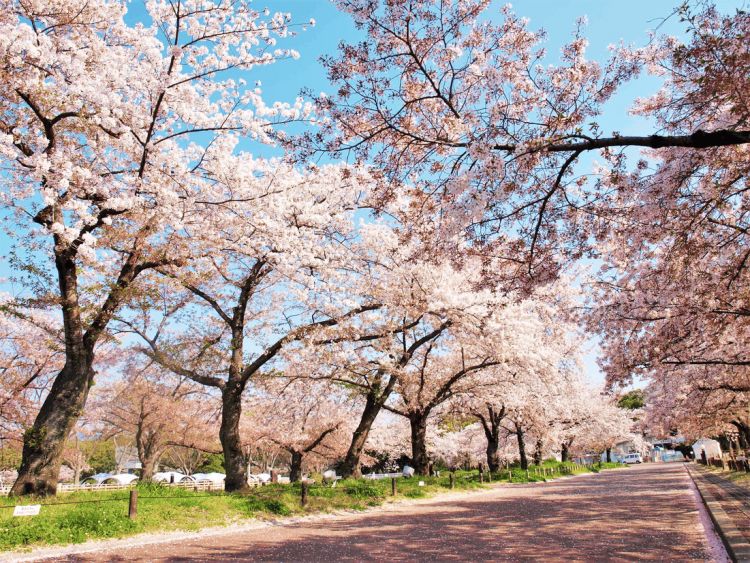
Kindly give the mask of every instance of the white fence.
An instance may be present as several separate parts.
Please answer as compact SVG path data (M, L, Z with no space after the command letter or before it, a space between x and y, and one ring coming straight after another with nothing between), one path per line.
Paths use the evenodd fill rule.
M374 473L363 475L363 478L368 479L378 480L383 479L403 477L403 473L399 472L392 473Z

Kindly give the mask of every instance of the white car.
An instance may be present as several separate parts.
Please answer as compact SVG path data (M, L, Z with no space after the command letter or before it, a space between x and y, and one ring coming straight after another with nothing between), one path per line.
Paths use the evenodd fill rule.
M622 458L620 462L628 464L633 464L642 463L643 461L641 454L637 453L629 453Z

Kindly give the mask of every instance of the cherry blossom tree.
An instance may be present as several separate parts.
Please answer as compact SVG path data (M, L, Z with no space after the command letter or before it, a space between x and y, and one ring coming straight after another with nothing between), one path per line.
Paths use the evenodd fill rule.
M469 424L457 429L451 424L433 424L428 430L427 447L430 458L442 463L450 469L469 466L477 466L486 455L485 438L483 430L478 423ZM495 457L499 460L501 455L500 451L497 451ZM490 470L497 471L497 467Z
M345 455L352 429L356 404L342 388L325 381L305 379L293 377L290 371L286 371L283 377L268 376L259 381L253 397L250 401L246 438L256 442L268 441L286 451L290 457L290 482L297 482L301 480L304 468L312 458L330 463Z
M139 374L120 381L95 394L91 401L93 410L89 417L95 419L104 439L119 436L133 440L141 466L141 481L150 481L157 470L161 458L169 447L180 446L193 448L202 446L213 433L210 422L210 414L207 410L205 398L200 397L197 387L179 383L171 385L166 381L150 380Z
M693 366L674 368L652 380L646 389L646 404L643 424L653 435L667 435L676 430L683 436L695 439L706 436L719 435L731 430L737 433L741 447L750 448L750 394L737 389L737 382L747 378L747 374L731 373L741 367L718 369L712 366Z
M0 7L0 153L3 165L1 203L16 220L10 235L32 247L27 256L41 285L29 303L56 305L64 326L65 361L25 439L23 461L13 494L54 494L63 443L83 408L95 375L95 349L105 336L110 322L142 272L186 260L178 238L191 223L187 212L193 207L212 203L200 194L222 172L213 150L226 151L227 137L244 136L263 142L272 142L272 124L297 118L303 110L302 103L265 105L260 91L243 78L251 68L297 55L294 51L276 47L276 41L289 35L290 15L260 13L247 1L229 3L185 0L147 2L147 22L130 25L125 19L127 4L120 1L96 0L83 4L70 0L45 3L5 0Z
M530 300L515 304L493 298L481 304L482 292L475 292L475 309L465 317L455 317L450 328L417 353L410 362L397 372L396 397L394 404L386 404L385 408L408 419L411 427L412 441L412 463L417 473L426 474L428 468L427 439L428 420L453 397L468 394L483 397L488 413L495 417L490 422L478 408L474 413L486 426L490 433L488 443L488 462L496 470L498 466L497 452L500 428L494 428L497 435L493 434L493 423L499 423L504 417L504 403L499 407L490 399L492 392L513 378L506 375L509 371L523 369L523 362L517 362L523 352L530 363L538 359L530 349L531 342L542 343L546 327L536 313ZM481 312L481 306L488 308Z
M508 432L515 435L519 444L519 457L526 459L525 434L534 428L539 451L557 441L552 435L563 420L568 417L569 405L576 402L581 392L580 378L581 332L573 314L579 296L567 278L557 283L536 289L532 295L506 308L502 315L510 318L501 325L503 333L511 335L501 339L494 338L492 345L502 359L501 363L481 372L475 385L452 400L450 411L477 420L485 436L487 466L496 472L500 463L500 443Z
M328 127L307 136L307 148L341 153L348 150L373 163L382 177L381 200L397 198L407 189L421 201L414 209L426 216L441 211L439 228L447 242L453 233L468 230L488 252L504 256L516 282L549 280L588 243L595 224L586 213L603 196L600 184L586 181L585 173L573 176L574 165L582 154L591 150L616 159L620 147L649 147L670 161L672 155L701 159L743 153L750 137L745 118L707 121L704 117L720 112L726 99L739 116L747 110L742 98L732 93L746 91L747 61L743 54L747 30L747 13L721 18L709 7L686 48L672 39L660 39L644 50L613 46L610 60L603 63L587 59L583 19L574 27L572 40L561 48L558 63L547 65L544 32L529 30L528 21L504 7L496 18L489 0L439 2L340 0L338 4L367 36L358 44L343 43L337 55L323 59L330 79L337 88L336 95L319 97L317 104L329 118ZM672 126L663 134L631 136L614 133L608 137L598 123L602 108L624 82L636 76L643 66L667 76L665 88L644 111L651 114L661 108ZM720 94L711 90L717 81Z
M212 200L224 202L205 211L202 230L186 235L197 255L187 264L162 267L153 283L160 301L174 301L166 306L146 303L140 313L122 321L125 330L137 333L146 344L142 350L149 358L176 375L217 390L221 397L220 435L227 474L225 486L229 491L247 487L247 463L240 429L244 391L253 377L283 365L281 354L285 349L305 348L316 332L380 307L366 295L351 294L349 278L354 254L350 246L355 233L353 218L362 190L366 188L367 175L350 167L330 165L303 171L279 161L260 161L231 155L231 147L224 147L229 151L221 156L223 175L216 178L212 190Z
M666 396L654 400L666 405L672 396L691 397L692 409L701 409L707 397L735 396L740 402L748 391L746 346L747 336L747 208L748 146L744 144L693 150L684 146L646 152L633 170L627 168L628 161L612 155L602 171L601 187L616 195L598 208L606 226L599 232L602 269L592 297L591 327L604 335L603 366L613 387L626 385L638 377L651 382L652 393L661 389ZM698 13L685 10L681 13L689 32L689 41L682 45L674 39L660 39L643 55L651 70L664 78L664 87L653 96L638 101L636 113L655 118L661 129L673 135L688 131L706 132L724 129L740 132L748 125L747 83L750 66L745 47L750 30L750 17L744 12L724 16L710 5Z
M476 259L464 269L451 265L450 261L425 245L405 243L399 236L399 232L384 223L373 223L359 229L361 254L364 258L374 250L377 254L368 263L360 283L380 306L357 319L355 323L342 324L330 330L321 343L326 352L330 379L360 390L364 400L364 408L341 470L344 475L357 474L369 431L378 415L385 408L394 409L391 399L404 394L425 361L454 338L450 336L452 329L480 332L495 306L505 301L481 287L481 263ZM434 377L430 383L430 392L435 394L424 404L419 417L414 416L414 427L418 437L418 451L422 458L411 461L419 471L425 471L424 434L430 411L454 394L454 384L493 362L490 352L476 348L464 353L465 365L461 364L459 349L451 359L452 379L448 374L440 385Z

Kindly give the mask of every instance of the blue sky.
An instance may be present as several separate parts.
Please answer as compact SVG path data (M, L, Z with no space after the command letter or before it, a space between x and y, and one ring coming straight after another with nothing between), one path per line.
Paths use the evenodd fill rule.
M679 0L631 0L627 2L612 0L527 0L514 3L514 10L519 14L529 18L532 29L543 28L547 31L551 58L570 37L578 17L585 15L588 19L586 34L589 40L589 59L606 60L608 45L621 41L643 46L648 40L648 32L661 24L660 31L680 36L684 31L684 27L675 16L663 24L663 19L672 12ZM313 18L317 24L280 46L293 48L301 53L300 59L286 61L256 70L252 78L262 81L265 100L292 101L304 87L316 92L329 92L333 89L326 79L325 73L318 60L322 55L335 53L339 41L357 41L361 36L346 14L339 12L329 0L271 0L257 3L258 10L267 6L271 11L292 12L293 22L306 22ZM649 95L658 88L659 82L651 77L642 77L624 87L608 105L600 123L605 132L616 130L623 133L644 134L650 132L650 125L642 120L628 115L627 110L635 97ZM12 240L0 234L0 287L3 278L11 274L6 259ZM586 358L586 373L591 381L601 381L602 377L595 363L596 347L594 342L594 349ZM130 0L128 20L132 22L142 18L144 13L142 0ZM720 11L732 11L748 3L742 0L716 0ZM495 2L489 10L489 17L497 17L502 2ZM267 154L267 150L257 146L245 147L254 152Z

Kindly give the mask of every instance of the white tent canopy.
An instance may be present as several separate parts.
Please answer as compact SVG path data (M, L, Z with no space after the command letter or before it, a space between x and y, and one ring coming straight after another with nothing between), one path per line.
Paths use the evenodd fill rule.
M176 471L170 471L166 472L158 472L154 474L152 480L155 482L175 483L179 483L183 481L194 481L193 477L184 474Z
M696 459L701 459L701 454L704 450L707 459L716 458L720 458L722 454L720 445L718 441L708 438L701 438L691 445Z
M84 484L101 484L105 480L111 477L112 475L108 473L99 473L93 475L89 477L84 480Z
M220 473L213 472L211 473L197 473L192 475L193 479L198 482L210 482L216 485L223 485L225 479L225 475Z
M138 480L138 476L133 474L122 473L122 474L111 475L102 481L102 483L114 483L122 485L126 485Z

